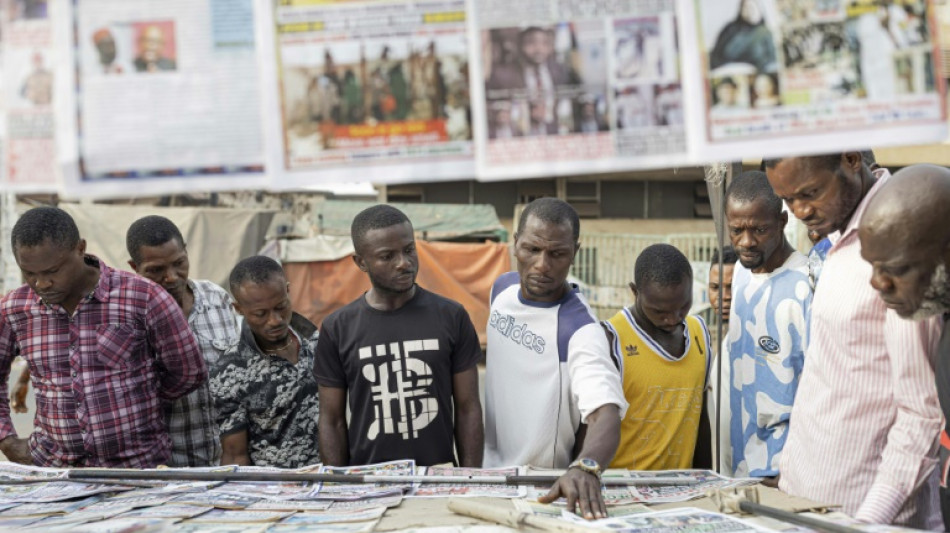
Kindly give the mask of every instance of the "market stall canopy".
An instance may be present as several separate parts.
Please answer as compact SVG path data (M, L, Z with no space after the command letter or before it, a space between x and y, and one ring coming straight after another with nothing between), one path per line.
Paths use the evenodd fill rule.
M389 203L405 213L412 223L417 236L429 241L476 241L493 240L503 242L507 240L507 231L500 221L493 206L486 204L427 204ZM378 203L376 202L316 199L310 205L310 212L302 214L283 213L274 219L267 233L268 238L305 238L319 235L349 237L352 220L361 211Z

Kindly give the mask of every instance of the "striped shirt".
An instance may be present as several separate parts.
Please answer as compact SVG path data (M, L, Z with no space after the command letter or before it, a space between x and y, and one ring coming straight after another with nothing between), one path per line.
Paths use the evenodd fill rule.
M780 464L780 488L788 493L842 506L844 511L862 521L930 529L941 527L935 470L937 443L942 418L934 382L934 357L941 327L937 319L919 322L904 320L884 305L870 285L871 266L862 259L856 227L868 202L888 179L886 174L868 191L843 233L832 235L833 245L826 258L813 300L811 331L801 381L791 415L790 431Z
M178 467L194 467L215 465L219 463L221 454L221 444L209 385L206 381L196 390L172 403L168 419L168 429L172 444L169 466ZM204 280L188 280L188 285L194 296L194 303L187 321L198 342L206 365L210 368L229 347L238 342L239 331L232 307L232 300L226 291L212 282Z

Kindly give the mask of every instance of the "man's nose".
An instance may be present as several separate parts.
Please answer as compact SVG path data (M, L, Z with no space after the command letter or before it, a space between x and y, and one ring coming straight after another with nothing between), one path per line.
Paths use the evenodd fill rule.
M893 283L890 277L881 273L878 268L873 268L870 284L874 289L881 293L889 293L893 288Z

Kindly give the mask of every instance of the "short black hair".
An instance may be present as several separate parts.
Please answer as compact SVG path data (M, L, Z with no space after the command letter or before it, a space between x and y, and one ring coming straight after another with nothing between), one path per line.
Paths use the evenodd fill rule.
M351 237L354 248L359 254L365 235L371 230L387 228L396 225L407 223L411 224L409 218L400 210L390 205L384 204L379 204L365 209L356 215L353 220L351 226Z
M734 249L730 244L723 247L722 260L723 265L735 264L738 260L738 257ZM717 265L720 260L719 248L714 248L710 260L710 267Z
M685 255L674 246L667 244L653 244L642 250L635 263L634 282L639 290L650 283L665 287L670 287L679 285L685 281L691 281L693 274L691 265Z
M47 242L55 246L65 249L71 249L78 245L80 238L78 227L72 217L63 210L56 207L45 206L33 208L25 212L16 222L11 233L11 249L15 251L19 248L38 246Z
M725 201L734 200L738 202L748 203L764 201L770 212L776 217L780 216L782 209L782 201L775 193L763 171L745 171L734 178L727 189Z
M811 168L834 171L838 170L841 164L842 152L818 155L812 156L803 156L810 161ZM780 157L778 158L768 158L763 160L765 169L773 169L785 159L791 159L791 157Z
M185 243L179 228L170 220L164 217L156 215L151 215L139 219L132 223L127 231L126 246L131 259L136 263L141 262L141 247L146 246L150 247L162 245L174 239L184 248Z
M246 258L238 262L232 270L229 276L229 287L232 295L235 295L238 288L244 283L249 281L256 284L263 284L277 276L286 280L285 274L280 264L275 260L269 257L258 255Z
M526 205L519 217L518 228L519 233L523 231L528 219L532 215L542 221L556 224L569 223L571 226L573 239L575 243L579 240L580 223L578 215L576 211L571 205L564 201L553 197L542 197L535 200Z

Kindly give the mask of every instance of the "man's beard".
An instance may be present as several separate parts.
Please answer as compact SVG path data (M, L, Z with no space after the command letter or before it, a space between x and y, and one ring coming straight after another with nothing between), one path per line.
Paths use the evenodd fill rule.
M950 278L945 264L940 262L936 267L931 278L930 283L927 289L924 293L920 306L910 317L913 320L923 320L950 311Z

